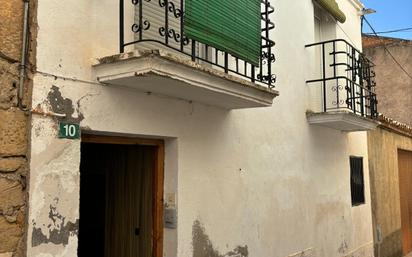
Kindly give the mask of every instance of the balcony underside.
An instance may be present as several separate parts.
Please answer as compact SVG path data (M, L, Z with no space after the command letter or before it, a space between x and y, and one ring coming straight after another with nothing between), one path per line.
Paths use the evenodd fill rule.
M260 107L266 107L271 106L275 97L279 95L277 91L258 85L239 77L227 74L211 67L193 62L187 58L161 50L155 50L139 51L137 50L133 52L111 56L100 59L94 67L95 75L98 81L109 86L125 86L134 88L140 91L164 95L180 99L197 102L229 109L234 109Z
M308 113L307 116L308 121L310 124L322 126L330 128L337 130L349 132L356 131L366 131L375 129L379 124L379 122L368 118L362 117L350 112L341 111L337 112L313 113Z

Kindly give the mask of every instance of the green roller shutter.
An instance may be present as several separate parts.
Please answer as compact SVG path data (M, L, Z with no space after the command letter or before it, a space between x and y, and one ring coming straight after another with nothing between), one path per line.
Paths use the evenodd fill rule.
M260 48L261 44L260 9L261 0L185 0L185 24L184 31L186 36L197 41L210 45L220 50L225 51L239 58L249 62L255 65L259 65L259 59L261 52Z
M343 23L346 21L346 17L345 15L340 9L338 5L335 0L315 0L324 8L337 20L341 23Z

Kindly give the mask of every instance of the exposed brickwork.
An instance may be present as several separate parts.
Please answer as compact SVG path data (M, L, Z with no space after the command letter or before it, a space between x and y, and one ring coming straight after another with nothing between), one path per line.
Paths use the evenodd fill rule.
M29 140L28 136L30 116L27 111L19 109L17 96L21 55L24 1L20 0L10 0L1 2L0 17L1 22L0 31L0 257L17 257L25 256L25 241L27 204L26 177L28 177L28 158ZM29 107L30 102L31 82L30 78L35 56L33 50L35 45L36 25L35 15L36 11L36 1L30 0L30 6L29 35L30 39L29 58L27 76L28 78L25 83L23 105Z
M385 45L397 60L409 74L412 74L412 41L392 38L364 36L363 38L364 52L369 59L375 64L376 80L377 84L376 91L378 98L378 111L384 115L405 124L412 125L412 79L405 74L388 53L383 45Z

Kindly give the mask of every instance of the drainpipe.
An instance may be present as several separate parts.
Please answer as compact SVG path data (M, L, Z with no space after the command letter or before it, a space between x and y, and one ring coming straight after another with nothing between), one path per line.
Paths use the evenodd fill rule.
M24 85L26 74L26 65L28 38L28 29L29 7L29 0L23 0L24 2L24 17L23 24L22 45L21 53L20 68L20 74L19 78L18 95L18 107L23 110L23 103L22 105L24 90Z

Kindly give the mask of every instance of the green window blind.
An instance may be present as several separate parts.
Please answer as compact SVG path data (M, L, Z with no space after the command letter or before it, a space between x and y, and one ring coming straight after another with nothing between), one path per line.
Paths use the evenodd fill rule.
M184 32L187 37L229 53L237 57L257 66L259 65L259 59L261 52L260 45L261 47L260 0L185 0L185 23Z
M319 4L331 14L337 20L341 23L343 23L346 21L346 17L345 15L340 9L338 5L335 0L316 0Z

